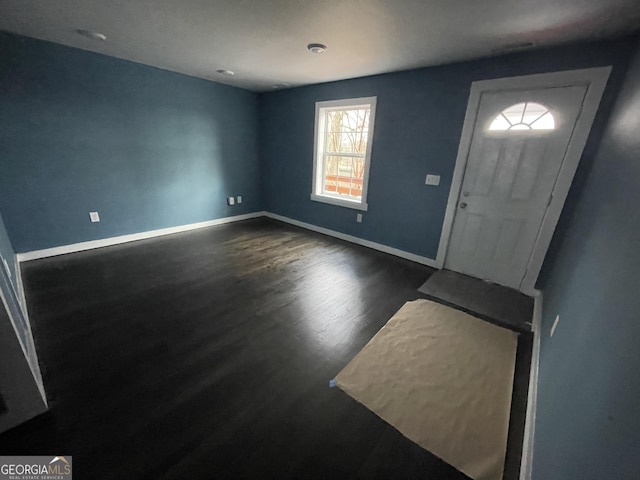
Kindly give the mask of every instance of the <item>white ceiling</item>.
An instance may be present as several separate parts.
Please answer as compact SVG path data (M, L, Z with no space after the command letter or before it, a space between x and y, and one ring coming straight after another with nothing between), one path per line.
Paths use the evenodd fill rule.
M612 36L635 31L640 27L640 3L636 0L0 0L0 29L258 91L271 90L272 85L285 82L294 86L356 77L493 55L511 46L531 42L537 47ZM97 31L109 37L105 43L77 35L77 29ZM323 55L312 55L305 47L312 42L325 43L329 50ZM216 73L219 68L236 71L235 77L224 77Z

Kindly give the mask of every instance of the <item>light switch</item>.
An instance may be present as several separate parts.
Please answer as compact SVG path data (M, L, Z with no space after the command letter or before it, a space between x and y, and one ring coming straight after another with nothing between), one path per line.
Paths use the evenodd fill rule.
M228 197L227 201L228 205L232 206L233 205L235 204L235 198L233 197Z
M90 221L93 223L100 222L99 212L89 212L90 217Z
M237 196L237 203L240 204L241 204L243 200L242 196Z
M427 185L438 186L440 182L440 177L441 176L437 175L428 174L426 177L425 184Z

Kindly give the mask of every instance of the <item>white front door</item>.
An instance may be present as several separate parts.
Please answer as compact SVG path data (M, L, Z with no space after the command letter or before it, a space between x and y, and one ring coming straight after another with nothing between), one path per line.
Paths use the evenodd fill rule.
M518 289L520 287L557 179L584 102L587 85L562 87L484 92L480 99L444 266L448 269Z

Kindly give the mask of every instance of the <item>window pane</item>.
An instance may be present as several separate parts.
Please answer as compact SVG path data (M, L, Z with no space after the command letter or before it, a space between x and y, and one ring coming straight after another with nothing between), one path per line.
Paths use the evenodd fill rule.
M537 130L551 130L555 129L555 122L554 118L550 112L547 112L531 124L532 129Z
M504 110L501 114L513 125L517 124L522 122L522 119L525 107L525 103L521 103L512 106Z
M341 132L337 132L327 131L326 136L325 151L330 152L340 152L341 138Z
M548 112L547 108L540 104L536 103L527 103L526 109L524 113L523 123L530 125L535 121Z
M336 156L326 156L324 164L323 193L327 193L356 199L360 199L362 194L365 158Z
M369 157L371 148L369 137L373 131L375 119L371 117L376 105L376 97L362 98L321 102L316 102L316 125L314 151L314 175L311 199L336 205L363 210L367 209L365 194L367 189L365 183L365 173L369 167Z
M325 140L325 151L332 153L341 153L362 154L366 154L369 122L369 109L353 109L351 110L336 110L327 112L326 122L327 128Z
M490 126L488 130L507 130L509 129L511 125L503 115L498 115L493 121Z
M534 102L523 102L509 107L496 116L489 126L489 130L494 131L517 130L551 130L555 129L555 120L553 116L545 106Z

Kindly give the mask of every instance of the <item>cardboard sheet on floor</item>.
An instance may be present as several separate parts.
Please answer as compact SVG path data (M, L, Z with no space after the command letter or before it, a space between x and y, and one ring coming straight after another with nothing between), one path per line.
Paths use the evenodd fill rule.
M517 336L514 332L491 324L449 307L426 300L417 300L405 304L343 370L335 377L338 387L392 425L408 438L475 480L498 480L502 478L505 459L517 343Z

